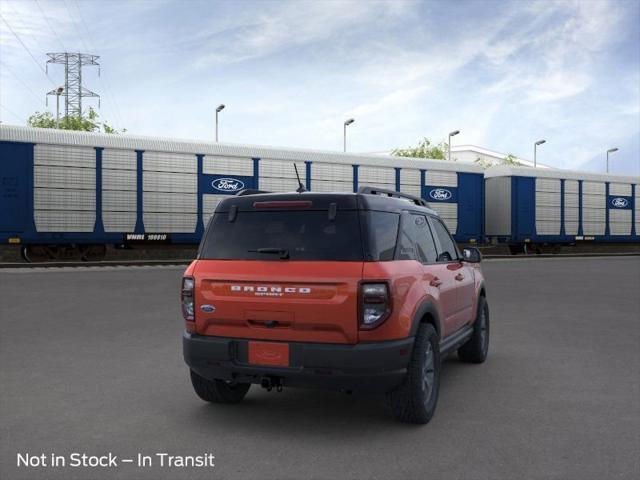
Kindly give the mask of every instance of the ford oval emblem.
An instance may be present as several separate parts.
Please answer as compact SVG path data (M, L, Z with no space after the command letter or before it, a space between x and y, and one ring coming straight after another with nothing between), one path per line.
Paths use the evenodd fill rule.
M452 192L446 189L442 188L437 188L430 191L429 196L434 200L439 201L443 201L448 200L452 198Z
M214 180L211 184L214 189L225 192L237 192L244 189L245 185L242 181L237 179L231 178L221 178Z
M208 305L203 305L201 306L201 310L204 312L210 313L215 311L216 310L214 306L210 305L206 304Z
M620 197L616 197L611 200L611 203L613 207L618 208L625 208L627 207L629 203L627 199Z

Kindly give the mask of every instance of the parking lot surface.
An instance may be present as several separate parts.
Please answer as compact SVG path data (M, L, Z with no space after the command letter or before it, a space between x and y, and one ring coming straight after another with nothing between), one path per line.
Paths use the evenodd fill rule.
M622 258L522 259L485 261L492 326L489 360L483 365L463 365L453 356L445 361L438 410L430 425L418 426L395 423L385 410L383 396L288 389L270 393L254 386L243 404L231 406L206 405L194 395L181 356L182 323L178 302L181 267L133 267L0 271L0 479L89 479L109 478L331 479L354 478L569 479L640 478L640 257ZM116 468L72 468L16 467L17 453L68 455L73 452L133 458L138 454L215 455L214 468L145 467L125 463Z

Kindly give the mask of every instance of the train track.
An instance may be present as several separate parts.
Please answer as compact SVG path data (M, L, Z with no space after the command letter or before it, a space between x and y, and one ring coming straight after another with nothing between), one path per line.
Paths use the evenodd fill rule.
M193 259L174 259L172 260L111 260L91 262L73 261L59 261L30 263L20 262L0 262L0 269L7 268L45 268L68 267L102 267L125 266L184 266L190 263ZM526 255L490 254L483 255L483 259L487 260L498 259L514 259L512 260L547 258L578 258L601 257L617 257L640 256L640 252L596 252L584 252L582 253L548 254Z

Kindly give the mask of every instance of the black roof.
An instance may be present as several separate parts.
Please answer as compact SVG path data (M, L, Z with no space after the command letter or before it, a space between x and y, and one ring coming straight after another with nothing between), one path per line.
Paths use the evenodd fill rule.
M425 202L420 200L421 204L417 204L415 197L407 196L403 198L387 196L384 190L376 190L377 194L360 191L356 193L331 193L309 192L272 193L268 192L254 193L252 191L231 196L219 203L216 209L216 213L227 212L234 208L240 211L254 211L260 208L254 205L266 202L311 202L311 206L303 207L309 210L328 210L331 204L335 204L338 210L368 210L385 211L399 213L403 211L414 211L438 216L435 211L425 206ZM292 210L299 208L293 205L289 208L283 206L283 209Z

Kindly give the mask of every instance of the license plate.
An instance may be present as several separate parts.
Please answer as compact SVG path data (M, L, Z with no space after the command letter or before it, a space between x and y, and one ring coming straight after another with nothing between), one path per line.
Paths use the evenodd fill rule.
M289 345L285 343L263 342L249 341L248 350L248 362L251 364L269 366L276 366L285 367L289 366Z

